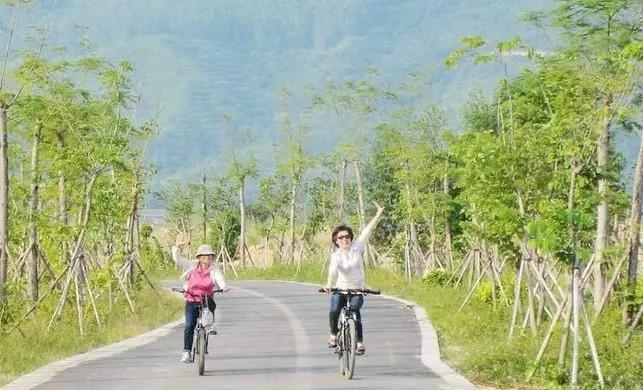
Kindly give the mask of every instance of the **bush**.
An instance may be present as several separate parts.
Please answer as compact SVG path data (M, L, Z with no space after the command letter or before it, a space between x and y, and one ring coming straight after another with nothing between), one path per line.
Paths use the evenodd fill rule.
M453 276L453 273L447 270L443 269L432 269L423 279L423 283L428 286L445 286Z

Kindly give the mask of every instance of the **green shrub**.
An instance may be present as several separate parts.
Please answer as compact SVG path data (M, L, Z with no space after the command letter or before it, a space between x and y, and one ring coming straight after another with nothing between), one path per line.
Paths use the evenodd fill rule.
M443 269L433 269L423 278L423 282L428 286L445 286L453 276L453 273L447 270Z

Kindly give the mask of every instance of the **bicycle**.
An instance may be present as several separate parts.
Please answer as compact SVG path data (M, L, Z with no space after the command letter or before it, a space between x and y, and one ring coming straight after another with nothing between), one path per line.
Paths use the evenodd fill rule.
M339 360L340 370L340 375L345 375L348 380L352 379L355 371L356 350L357 346L356 331L356 313L350 309L350 305L351 297L358 294L364 295L368 294L379 295L380 291L365 289L342 289L335 288L328 290L319 288L319 292L329 293L338 293L347 295L346 302L341 311L338 322L338 332L337 343L334 351Z
M205 356L207 349L210 334L215 335L217 334L213 328L214 322L214 318L208 319L204 318L204 313L211 313L208 304L208 295L202 295L198 296L191 294L182 288L172 288L172 291L182 293L186 293L194 297L200 298L200 307L199 314L194 332L192 347L190 352L191 356L196 357L198 374L203 376L204 372L205 362ZM225 291L221 289L213 290L213 294Z

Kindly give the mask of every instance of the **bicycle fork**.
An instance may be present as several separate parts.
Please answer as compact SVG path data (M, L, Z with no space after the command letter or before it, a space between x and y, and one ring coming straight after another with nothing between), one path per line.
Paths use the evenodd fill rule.
M341 357L343 353L345 340L344 337L344 333L348 326L348 318L354 319L353 321L357 322L357 317L355 313L344 308L340 313L340 316L338 321L340 325L339 330L337 336L337 344L334 350L334 353ZM350 317L347 317L346 314L347 310L350 314Z

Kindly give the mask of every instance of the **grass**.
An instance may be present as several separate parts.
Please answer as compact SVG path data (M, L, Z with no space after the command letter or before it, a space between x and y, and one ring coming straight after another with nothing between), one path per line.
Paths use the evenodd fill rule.
M466 288L441 285L435 281L416 279L409 282L395 273L380 269L368 269L367 274L367 284L371 287L380 289L388 294L416 302L425 309L439 336L442 357L476 384L502 388L569 388L569 363L562 367L557 364L561 332L556 332L542 363L538 367L531 383L526 382L527 373L533 368L533 362L546 329L542 325L536 336L518 326L516 334L511 340L507 337L510 312L510 307L502 303L491 301L486 293L477 293L461 312L457 312L467 292ZM627 349L621 348L620 342L623 332L619 308L609 307L592 328L598 347L598 351L607 389L643 389L643 332L638 330ZM276 266L265 269L249 269L239 270L239 279L278 279L324 283L326 276L320 263L305 263L297 273L293 266ZM579 376L582 388L598 388L586 339L583 332Z
M135 313L130 312L124 299L116 300L111 311L105 310L108 306L106 302L99 302L98 307L106 311L100 314L101 328L97 326L92 312L87 310L85 318L86 322L84 336L81 338L75 314L75 307L67 307L61 320L53 325L51 331L46 330L55 305L55 301L45 301L35 314L29 317L20 327L25 336L16 331L1 335L0 352L0 387L21 375L51 362L140 334L182 317L183 306L181 301L168 292L161 291L159 296L150 288L146 286L133 296ZM6 332L7 328L0 328L0 332Z

